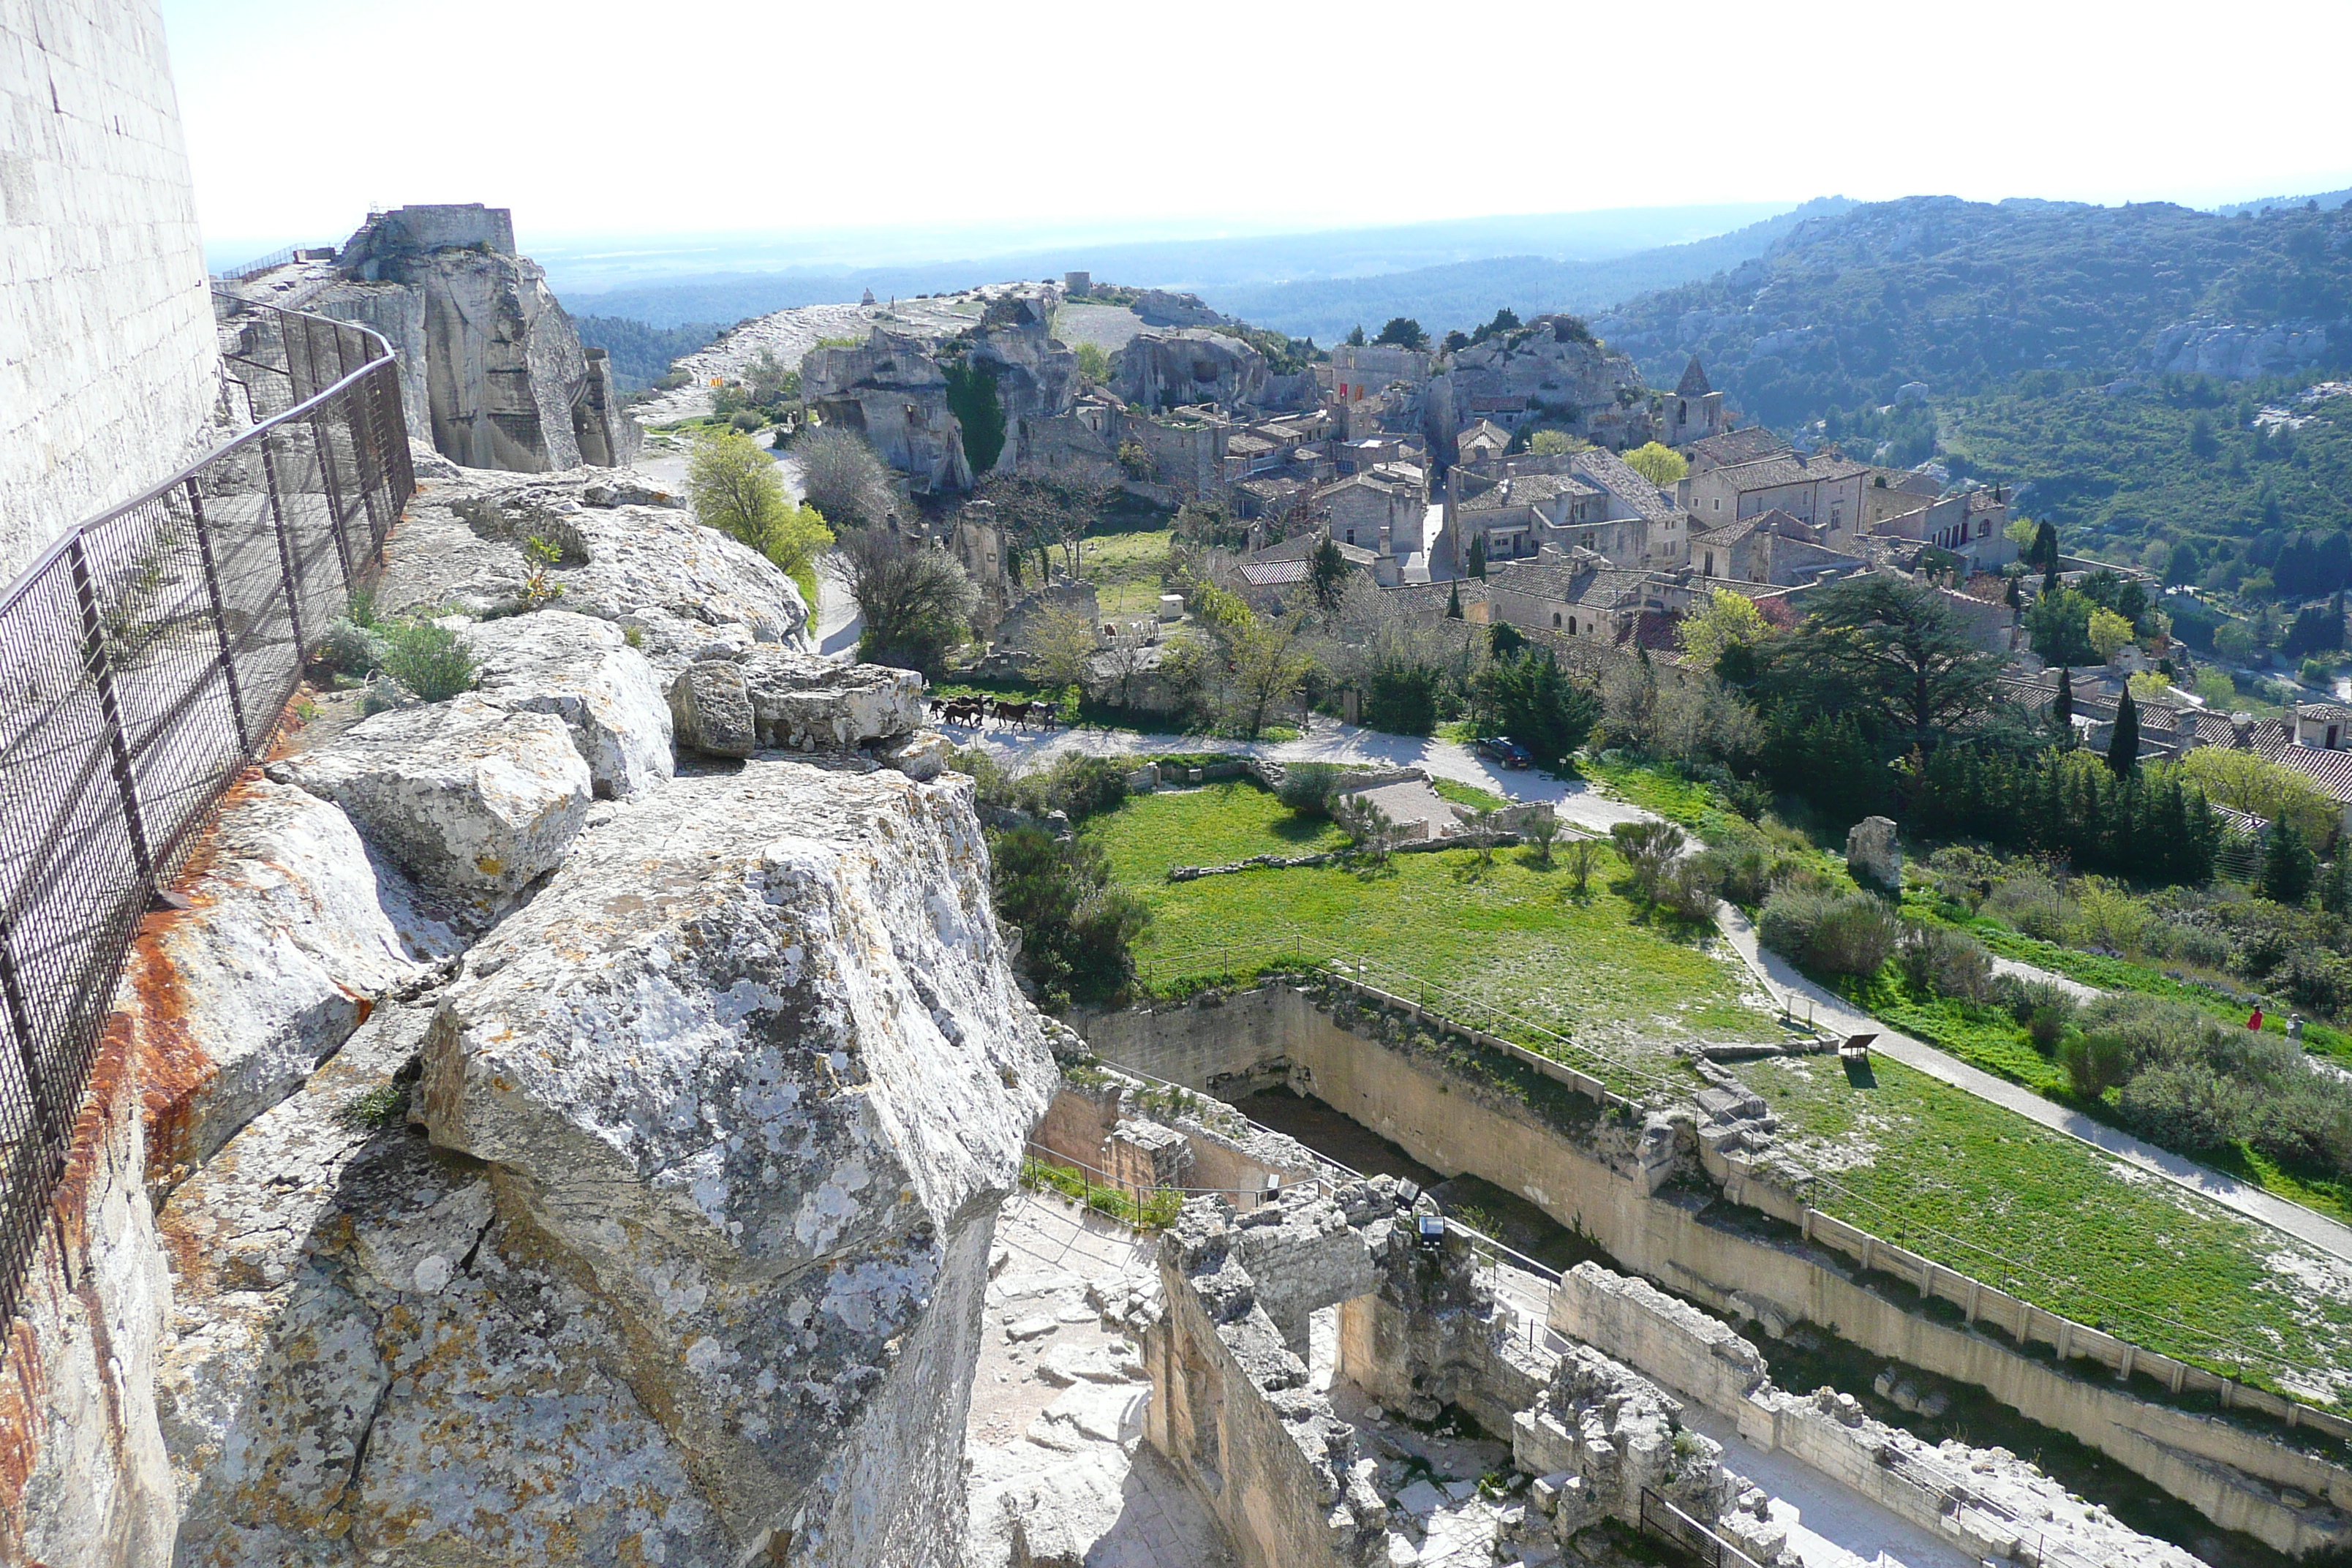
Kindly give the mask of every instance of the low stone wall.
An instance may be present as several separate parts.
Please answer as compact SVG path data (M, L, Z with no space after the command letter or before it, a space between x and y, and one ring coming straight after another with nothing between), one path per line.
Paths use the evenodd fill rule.
M1292 1087L1323 1100L1444 1174L1474 1173L1526 1197L1562 1224L1583 1230L1630 1269L1718 1310L1745 1317L1819 1321L1869 1352L1984 1389L2029 1418L2077 1437L2193 1506L2213 1521L2292 1552L2332 1543L2346 1533L2342 1517L2292 1506L2278 1495L2286 1489L2352 1510L2352 1469L2282 1444L2230 1420L2140 1398L2109 1374L2126 1351L2123 1342L2046 1312L1795 1204L1781 1188L1728 1163L1724 1195L1801 1225L1804 1237L1783 1245L1709 1220L1709 1197L1680 1188L1652 1189L1627 1162L1577 1146L1520 1102L1438 1062L1341 1028L1296 985L1272 985L1194 1005L1084 1017L1080 1031L1102 1058L1192 1088L1258 1080L1277 1062ZM2001 1328L2006 1338L1930 1321L1857 1281L1871 1269L1920 1281ZM2055 1363L2023 1353L2032 1341L2062 1350ZM2183 1387L2214 1386L2213 1374L2182 1368ZM2333 1430L2336 1418L2303 1407L2296 1420ZM2134 1370L2180 1364L2132 1350ZM2252 1410L2257 1391L2232 1388L2233 1400Z

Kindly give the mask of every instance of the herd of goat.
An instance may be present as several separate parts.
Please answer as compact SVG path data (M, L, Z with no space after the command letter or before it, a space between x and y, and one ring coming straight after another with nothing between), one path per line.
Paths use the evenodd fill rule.
M929 705L933 717L947 723L979 726L992 721L1024 728L1054 729L1060 723L1054 703L1045 701L1006 701L981 696L932 699Z

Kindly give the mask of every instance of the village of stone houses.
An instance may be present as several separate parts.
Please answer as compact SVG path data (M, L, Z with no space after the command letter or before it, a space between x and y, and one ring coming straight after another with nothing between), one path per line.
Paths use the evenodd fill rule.
M75 1568L660 1564L665 1568L2336 1568L2352 1539L2352 192L2227 208L1838 198L1761 219L1602 308L1528 292L1322 328L1116 253L947 276L856 272L726 324L573 286L488 161L405 205L353 200L336 232L251 258L207 251L160 10L149 0L21 0L0 12L0 1563Z

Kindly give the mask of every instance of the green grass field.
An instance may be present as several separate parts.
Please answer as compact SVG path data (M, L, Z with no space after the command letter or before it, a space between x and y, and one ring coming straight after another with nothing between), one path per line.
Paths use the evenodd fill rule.
M1153 531L1105 534L1088 537L1083 542L1083 576L1097 586L1099 614L1106 617L1131 617L1154 615L1161 590L1161 573L1166 564L1172 535L1167 529Z
M1964 1272L1991 1280L1998 1267L2016 1269L2015 1290L2039 1305L2122 1333L2156 1349L2232 1371L2221 1343L2269 1346L2303 1371L2250 1364L2249 1378L2332 1402L2352 1389L2352 1271L2231 1212L1899 1064L1882 1061L1853 1082L1833 1059L1748 1063L1737 1070L1776 1110L1794 1157L1832 1179L1818 1205ZM1109 856L1115 879L1150 906L1155 920L1137 955L1146 976L1248 971L1287 956L1295 932L1321 952L1358 951L1566 1033L1575 1041L1660 1068L1675 1039L1773 1037L1773 1019L1748 1004L1745 971L1685 932L1654 923L1618 889L1622 865L1605 850L1584 899L1569 896L1565 867L1537 868L1531 851L1500 850L1486 867L1468 850L1403 856L1372 873L1340 866L1249 872L1169 884L1167 868L1335 847L1339 836L1325 823L1302 821L1253 784L1239 782L1137 798L1085 828ZM1948 1002L1917 1003L1895 993L1870 998L1890 1022L1996 1072L2043 1088L2057 1071L2016 1028Z

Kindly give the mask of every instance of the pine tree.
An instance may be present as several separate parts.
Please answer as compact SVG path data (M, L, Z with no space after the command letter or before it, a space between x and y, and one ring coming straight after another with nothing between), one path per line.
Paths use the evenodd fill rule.
M2288 817L2282 816L2273 822L2266 837L2265 855L2255 889L2260 896L2283 904L2300 907L2310 891L2315 871L2315 858L2304 837Z
M2346 854L2339 847L2339 853L2322 874L2318 888L2320 904L2326 911L2339 918L2352 913L2352 854Z
M1451 588L1448 605L1445 612L1446 617L1459 620L1464 618L1464 613L1460 598L1458 581Z
M2119 700L2110 744L2106 755L2107 765L2119 780L2129 777L2137 769L2139 743L2139 726L2137 704L2126 687Z
M2053 726L2059 746L2071 750L2074 742L2074 733L2073 722L2074 704L2071 684L2071 671L2062 665L2051 710Z
M2026 560L2029 565L2040 565L2046 573L2054 574L2059 553L2055 528L2050 521L2042 521L2038 527Z

